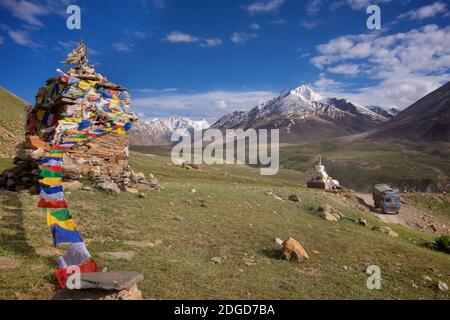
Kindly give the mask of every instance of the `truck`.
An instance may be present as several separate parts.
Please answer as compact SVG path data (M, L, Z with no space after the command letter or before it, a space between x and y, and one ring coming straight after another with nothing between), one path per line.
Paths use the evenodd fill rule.
M398 214L401 209L401 202L399 192L398 190L394 190L389 186L385 184L378 184L374 186L373 192L373 196L374 206L377 209L381 209L382 212L386 214Z

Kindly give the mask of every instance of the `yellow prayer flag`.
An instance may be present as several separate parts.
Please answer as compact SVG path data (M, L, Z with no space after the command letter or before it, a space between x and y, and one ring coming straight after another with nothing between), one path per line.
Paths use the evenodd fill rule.
M54 224L58 225L63 228L69 230L77 230L77 228L73 220L73 219L68 220L64 221L60 221L54 217L52 216L50 212L48 212L47 215L47 223L49 227Z
M81 89L85 90L89 89L92 85L88 81L82 80L78 83L78 87Z
M54 186L61 185L62 183L62 178L44 178L39 180L40 183L49 186Z
M121 127L117 129L117 133L120 135L125 135L126 133L125 129L122 127Z

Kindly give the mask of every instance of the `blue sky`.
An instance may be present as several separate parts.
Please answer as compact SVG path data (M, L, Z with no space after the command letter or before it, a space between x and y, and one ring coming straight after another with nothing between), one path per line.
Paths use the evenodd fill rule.
M0 85L31 102L35 93L48 77L53 76L67 53L82 37L90 49L90 62L98 64L96 69L111 80L129 88L133 98L133 108L142 118L165 117L176 114L196 119L205 118L211 121L228 112L236 110L247 110L286 89L307 83L325 95L350 98L362 104L404 108L450 79L450 9L447 1L369 0L128 0L77 0L0 0ZM366 7L375 2L381 7L382 29L378 31L367 30ZM66 29L66 9L71 3L81 6L82 31Z

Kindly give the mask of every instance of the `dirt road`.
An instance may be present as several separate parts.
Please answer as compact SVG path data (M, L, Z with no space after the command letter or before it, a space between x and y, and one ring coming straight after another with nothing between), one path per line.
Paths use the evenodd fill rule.
M422 231L435 234L444 234L448 232L446 223L444 219L429 214L422 211L417 208L404 203L402 204L402 208L399 214L384 214L380 211L374 208L374 202L373 204L372 194L362 193L356 193L356 195L362 204L366 206L370 211L370 212L376 216L382 221L386 223L399 224Z

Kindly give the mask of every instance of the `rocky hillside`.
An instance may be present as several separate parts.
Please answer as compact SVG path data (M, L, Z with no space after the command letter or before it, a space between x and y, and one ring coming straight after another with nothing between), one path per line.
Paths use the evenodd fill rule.
M5 89L0 86L0 158L7 158L13 156L15 153L15 146L23 140L24 130L24 122L25 116L24 107L29 104L29 103Z
M394 138L424 141L450 141L450 81L447 84L424 97L378 128L371 136L374 138Z
M140 121L132 128L130 135L130 145L170 145L172 133L176 132L183 136L202 130L209 128L210 124L205 120L195 121L178 116L171 116L168 120L156 119L145 121Z
M224 116L211 127L222 129L240 128L245 129L251 128L260 129L280 129L280 139L284 142L296 143L319 140L363 132L374 128L389 119L350 100L325 97L306 86L302 86L295 89L281 93L281 95L258 106L247 112L238 111Z

